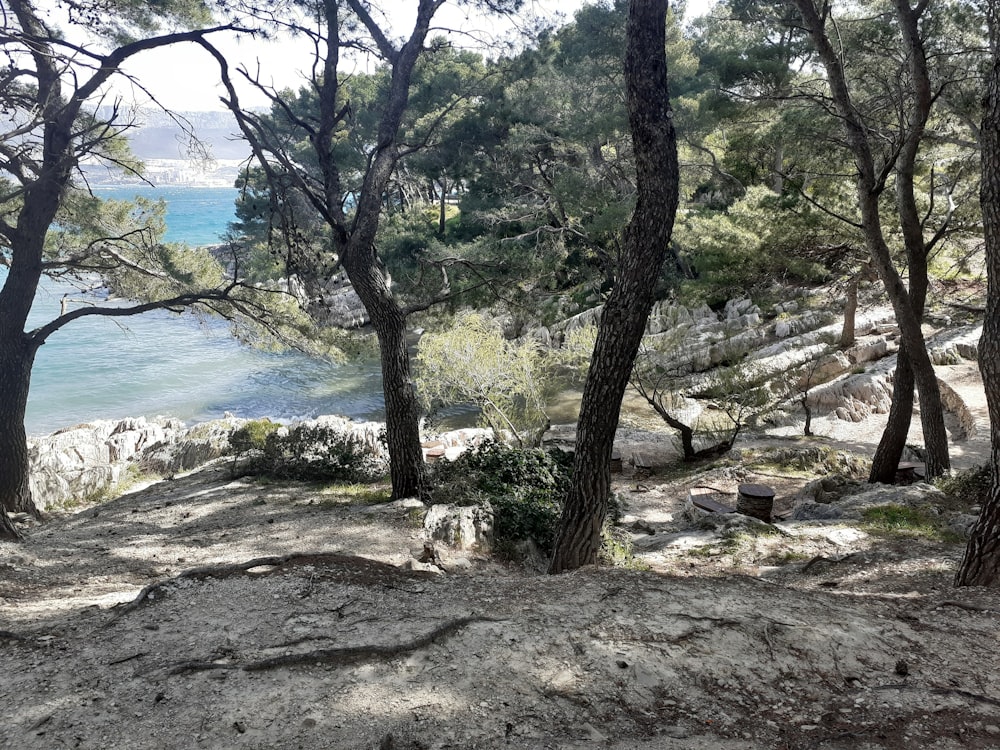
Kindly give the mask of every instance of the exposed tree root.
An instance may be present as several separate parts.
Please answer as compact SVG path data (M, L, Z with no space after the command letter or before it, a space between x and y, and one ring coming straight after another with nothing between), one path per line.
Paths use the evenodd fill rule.
M23 536L20 531L16 528L9 514L1 505L0 507L0 541L23 541Z
M409 575L409 573L384 563L339 553L300 552L276 556L261 557L238 563L201 566L183 571L171 578L151 583L144 587L132 601L118 606L115 616L109 625L126 614L136 610L148 600L154 599L157 592L180 579L224 578L236 574L246 573L256 568L265 567L280 568L291 563L352 563L356 566L359 561L363 561L366 567L379 573Z
M800 573L805 573L816 564L822 562L837 563L846 561L854 557L857 553L850 553L840 556L829 557L821 555L818 555L812 558L801 568Z
M968 611L989 613L995 611L986 607L970 603L963 602L955 600L946 600L934 605L930 609L936 609L948 606L949 607L954 607Z
M400 644L386 646L380 645L366 645L341 648L321 649L301 653L289 654L240 664L235 662L190 661L177 664L170 668L167 673L171 675L197 671L221 669L239 669L245 671L259 671L284 667L321 664L339 666L374 660L386 660L424 648L439 639L476 622L498 622L496 619L479 616L468 616L450 621L411 641Z
M950 695L959 696L975 702L985 703L989 705L1000 707L1000 699L966 690L961 688L937 688L899 683L897 684L891 684L875 687L875 690L925 691L936 695Z

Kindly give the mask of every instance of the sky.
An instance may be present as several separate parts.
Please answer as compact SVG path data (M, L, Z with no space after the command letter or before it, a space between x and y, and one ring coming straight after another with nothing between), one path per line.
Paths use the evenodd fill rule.
M142 54L131 61L124 69L143 84L165 108L177 111L207 111L224 109L219 97L225 93L218 81L215 63L205 51L195 44L183 44ZM297 86L302 79L300 71L307 69L311 60L308 46L290 41L267 42L245 39L223 38L217 37L217 45L231 63L241 63L251 70L259 69L263 80L279 88ZM469 18L453 5L446 5L435 19L439 28L460 29L471 32L492 30L489 23L480 18ZM562 17L568 20L574 11L584 4L583 0L528 0L527 6L535 13L545 18ZM121 79L114 87L114 93L121 95L127 104L145 106L149 104L149 96ZM687 0L686 20L703 15L715 0ZM245 106L263 106L267 101L245 88L241 93L241 103ZM390 5L408 3L412 0L387 0ZM407 20L402 17L400 27Z

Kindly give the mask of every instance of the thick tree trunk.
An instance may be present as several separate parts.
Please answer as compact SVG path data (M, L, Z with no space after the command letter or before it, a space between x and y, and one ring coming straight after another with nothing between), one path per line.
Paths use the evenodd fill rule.
M572 482L558 530L550 572L557 573L596 563L610 495L610 464L615 431L618 423L621 402L654 299L655 283L668 252L678 199L678 170L676 140L669 100L665 51L665 22L668 0L630 0L625 58L626 93L637 171L637 205L625 233L624 248L619 275L602 314L596 344L584 389L579 420Z
M379 344L385 406L387 436L393 497L397 499L408 497L422 497L425 493L425 470L419 432L419 403L411 380L410 359L406 340L405 317L392 295L380 265L362 252L351 251L345 255L344 266L353 287L362 301L375 329Z
M439 203L439 212L438 233L440 237L444 237L446 232L447 224L447 177L442 177L440 181L441 189Z
M5 331L0 337L0 393L4 394L0 401L0 509L0 538L18 538L7 516L7 512L25 512L40 516L30 492L28 454L24 421L34 350L28 335Z
M940 476L950 471L950 461L947 434L944 423L944 410L938 382L922 333L920 319L911 305L909 296L893 265L879 227L879 242L872 241L869 247L879 246L874 252L878 271L892 303L900 331L902 344L901 349L905 349L920 400L922 432L927 453L926 470L928 478Z
M901 347L897 354L897 364L894 374L892 399L887 423L873 458L869 482L890 484L894 482L911 424L914 401L914 375L905 347Z
M914 178L918 153L930 112L932 97L928 69L918 26L918 12L911 8L908 0L897 0L897 16L900 20L900 30L909 53L910 83L913 99L905 141L898 157L895 184L896 204L906 252L909 283L907 298L918 323L922 323L929 281L927 262L929 248L924 237L923 225L917 205ZM893 482L912 419L913 393L916 377L910 352L905 345L899 350L889 419L873 461L870 482ZM922 428L930 425L930 433L924 434L929 476L936 476L950 469L947 440L944 434L943 411L936 375L928 361L935 388L929 393L921 391L921 408ZM940 410L941 418L937 418L934 410Z
M974 585L993 586L1000 585L1000 38L1000 11L992 7L987 12L993 61L985 86L984 113L981 131L981 183L980 200L983 217L988 281L987 306L979 349L979 362L985 388L991 427L991 452L992 484L988 497L974 526L962 561L956 575L956 585Z

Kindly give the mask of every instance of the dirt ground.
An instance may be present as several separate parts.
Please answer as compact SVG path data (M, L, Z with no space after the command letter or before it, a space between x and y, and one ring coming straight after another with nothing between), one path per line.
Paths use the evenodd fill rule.
M951 587L961 542L878 534L844 523L785 523L782 534L723 538L684 519L687 488L706 483L728 492L745 480L771 484L782 509L808 477L778 469L753 473L738 465L682 474L618 475L617 488L642 569L593 568L553 577L470 553L444 552L443 573L408 570L424 539L419 510L405 503L370 505L348 491L306 485L233 479L221 463L34 526L25 543L0 545L0 702L5 709L0 748L91 748L396 748L635 748L747 750L781 748L1000 748L1000 674L997 651L1000 592Z

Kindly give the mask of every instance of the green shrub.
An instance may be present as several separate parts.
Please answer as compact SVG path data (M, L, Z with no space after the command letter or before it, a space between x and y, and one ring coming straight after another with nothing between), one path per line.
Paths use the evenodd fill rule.
M472 505L488 501L494 510L494 549L502 556L517 559L519 543L529 539L545 557L551 556L565 497L569 491L573 459L572 454L558 449L525 449L511 447L497 441L487 441L475 449L461 454L454 462L439 462L432 468L430 502ZM607 564L634 566L628 536L613 528L620 515L619 501L613 495L609 501L608 516L602 536L601 560Z
M387 468L381 460L372 455L369 449L348 432L328 425L312 425L304 424L284 429L266 420L257 420L234 432L230 442L237 454L246 456L247 460L240 467L244 473L286 479L309 481L322 481L339 480L354 482L373 481L384 476Z
M861 514L864 521L865 530L878 534L893 536L932 538L940 537L942 532L938 520L925 510L897 504L887 504L864 509Z
M564 498L568 490L573 456L560 450L526 449L513 448L492 440L481 445L478 449L465 452L454 461L435 464L432 474L431 501L471 505L488 501L494 509L494 544L498 550L512 551L517 542L530 538L546 556L551 553Z
M263 452L268 436L279 429L280 425L266 418L257 420L251 420L231 433L229 437L230 448L235 455L240 456L255 452Z
M935 485L950 497L958 501L963 505L981 505L985 503L991 488L992 476L992 470L990 464L985 464L980 466L974 467L950 477L943 477L936 480Z
M543 350L531 341L512 342L506 339L498 323L479 313L466 313L457 317L450 328L437 332L428 332L421 339L415 359L415 383L428 410L469 402L479 407L482 426L491 428L497 435L508 432L521 444L539 441L548 421L545 411L545 401L550 389Z

